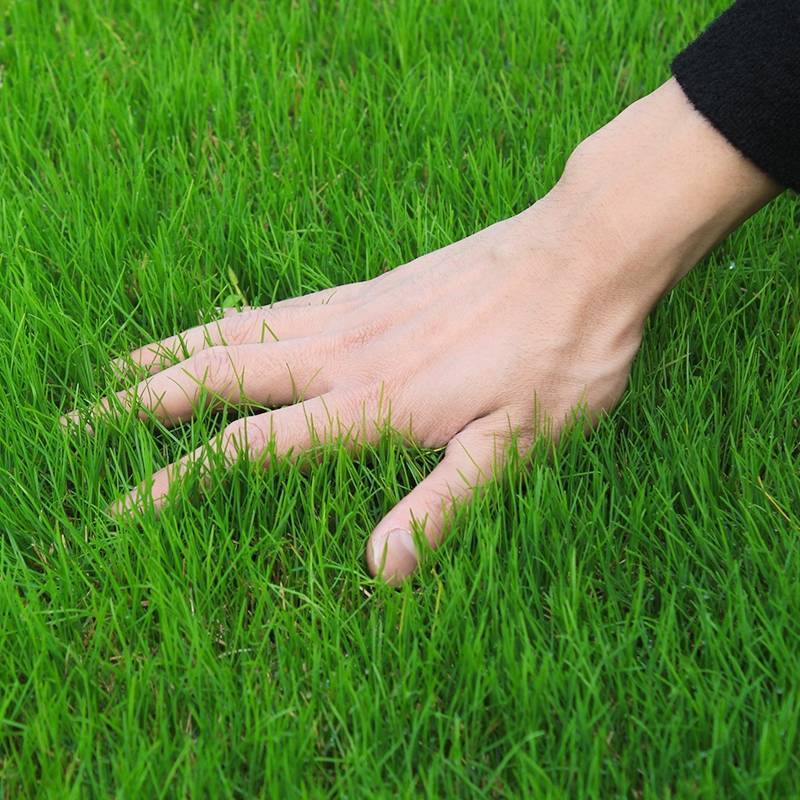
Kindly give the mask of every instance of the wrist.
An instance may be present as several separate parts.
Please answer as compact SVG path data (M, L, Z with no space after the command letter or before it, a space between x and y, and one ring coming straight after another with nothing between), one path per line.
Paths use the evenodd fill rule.
M734 149L691 105L673 78L629 108L578 146L554 189L528 212L554 216L567 239L588 257L593 275L618 299L637 308L643 319L655 303L720 240L780 192L781 188Z

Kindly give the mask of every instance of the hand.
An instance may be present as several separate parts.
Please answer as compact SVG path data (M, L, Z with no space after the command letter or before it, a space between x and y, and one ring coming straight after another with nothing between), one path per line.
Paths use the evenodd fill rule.
M132 352L131 360L154 374L99 406L105 413L136 407L142 420L151 414L168 426L190 418L200 401L261 404L280 408L232 422L216 443L232 460L241 447L253 456L263 455L273 435L278 454L301 453L319 439L347 436L347 445L376 441L386 423L425 447L447 447L441 463L376 527L366 553L372 573L382 571L393 582L411 573L417 560L411 526L417 522L432 545L439 544L451 500L467 498L503 461L513 432L523 451L549 416L554 435L574 407L583 400L593 415L615 403L623 390L639 339L638 325L624 331L602 316L603 306L596 303L587 281L577 279L574 260L541 243L544 214L535 208L522 217L506 220L476 235L410 263L376 279L232 315ZM162 506L169 488L191 461L205 458L200 451L155 474L152 483L134 490L116 509L141 503L147 497ZM189 356L171 367L177 353Z
M679 223L685 204L678 194L653 216L642 202L659 190L626 172L628 138L642 148L641 125L659 117L651 95L648 115L638 103L578 152L555 190L525 212L374 279L235 314L134 351L130 358L152 374L138 385L100 403L96 412L110 414L135 407L142 420L152 414L167 426L190 418L200 402L252 403L277 408L232 422L213 443L231 461L244 449L253 457L265 456L272 440L278 455L296 455L325 440L336 439L351 447L376 440L387 424L423 447L447 447L442 461L375 527L366 550L369 570L395 584L411 574L419 558L412 533L420 530L432 547L440 544L453 503L465 499L495 475L513 443L524 453L540 431L554 437L579 406L589 422L616 403L625 387L646 315L656 301L744 211L726 195L716 204L709 201L683 228ZM159 508L188 465L207 464L208 453L203 448L157 473L116 505L117 512L150 500ZM697 117L673 85L660 100ZM676 168L670 153L663 153L665 174ZM627 154L608 165L609 147ZM720 137L701 121L715 148ZM637 221L635 235L620 227ZM660 111L673 124L673 112ZM748 206L756 206L765 188Z

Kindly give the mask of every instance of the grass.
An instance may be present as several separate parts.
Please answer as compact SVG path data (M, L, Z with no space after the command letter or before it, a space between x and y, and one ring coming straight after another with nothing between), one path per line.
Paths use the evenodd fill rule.
M668 77L668 59L727 4L564 1L342 2L9 2L0 6L0 781L2 797L731 797L796 797L800 791L800 283L797 199L785 195L746 224L666 298L651 317L630 387L619 408L588 437L568 436L551 461L509 465L505 481L464 511L457 531L400 592L375 584L363 568L363 544L375 521L434 464L439 454L405 450L389 437L359 461L336 449L307 474L284 463L262 473L243 463L202 496L189 495L159 520L113 523L102 510L123 489L207 438L221 423L211 415L172 431L152 431L127 419L99 425L96 438L63 436L58 415L118 387L108 357L206 318L221 301L263 303L374 275L518 211L548 190L579 140Z

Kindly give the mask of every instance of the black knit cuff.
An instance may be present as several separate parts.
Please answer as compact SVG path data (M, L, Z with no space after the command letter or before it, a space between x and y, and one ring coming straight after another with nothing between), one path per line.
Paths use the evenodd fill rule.
M782 185L800 190L800 0L738 0L693 43L673 60L672 71L691 103L748 159Z

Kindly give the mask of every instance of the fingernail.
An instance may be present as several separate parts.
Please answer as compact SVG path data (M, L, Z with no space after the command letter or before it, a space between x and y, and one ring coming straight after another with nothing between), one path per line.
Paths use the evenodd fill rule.
M59 424L63 427L68 428L72 425L78 423L78 416L76 411L71 411L59 417Z
M414 571L418 563L418 554L413 538L409 531L397 528L390 531L386 534L376 536L371 545L372 549L372 562L388 583L395 585Z
M59 423L62 428L69 430L73 430L75 426L80 426L80 415L78 411L71 411L59 418ZM91 436L95 434L90 424L87 421L83 426L84 431Z

